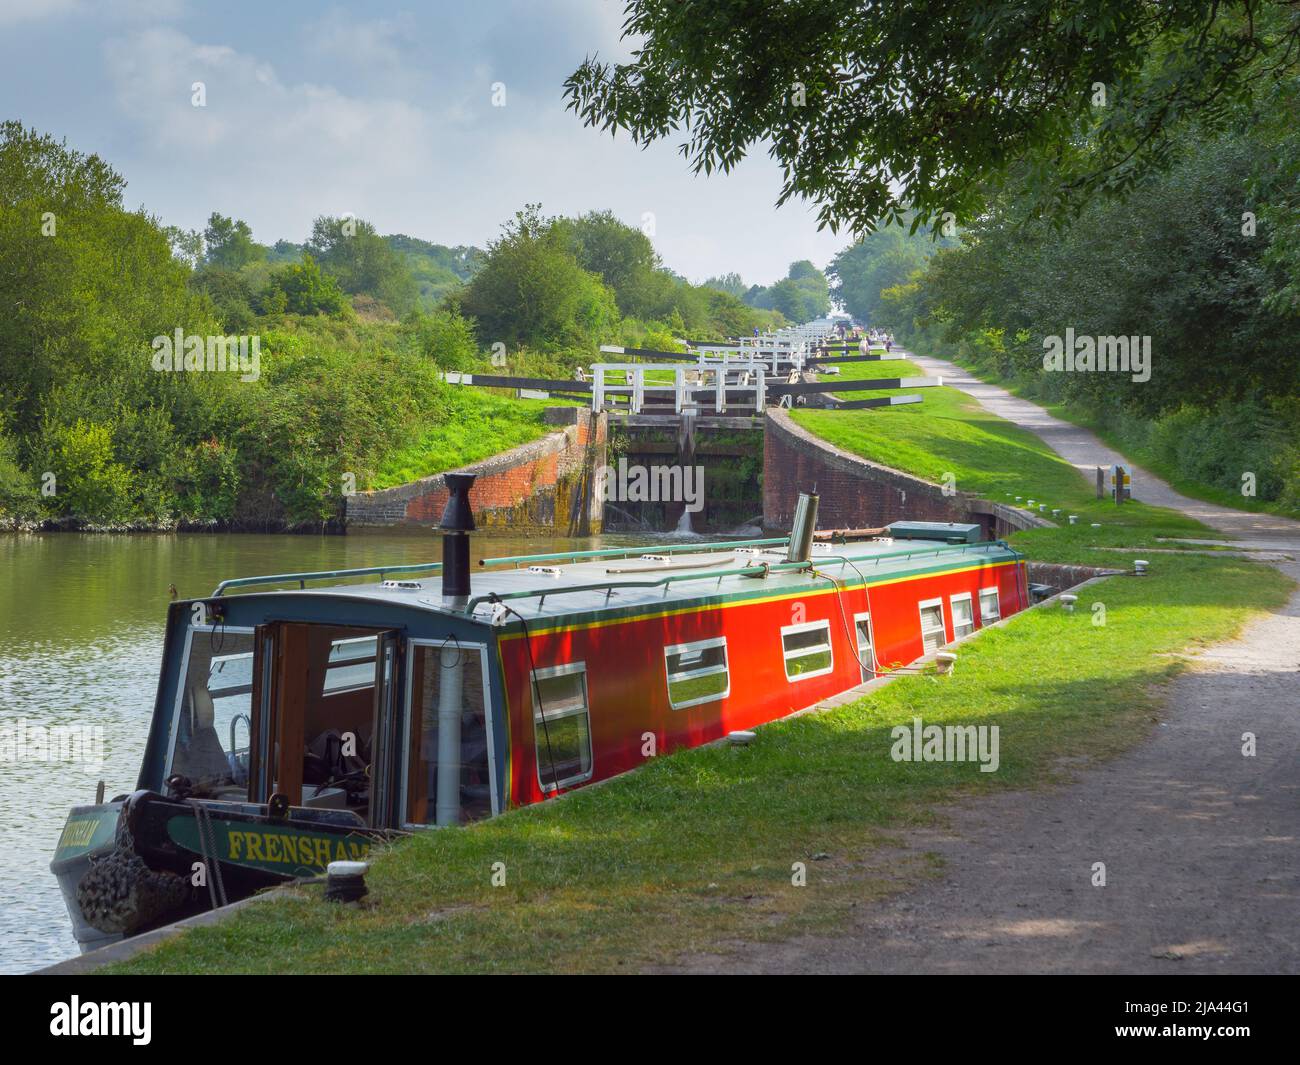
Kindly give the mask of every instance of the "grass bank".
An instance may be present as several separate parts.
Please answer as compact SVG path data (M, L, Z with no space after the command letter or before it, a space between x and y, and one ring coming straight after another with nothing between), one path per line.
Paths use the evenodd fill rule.
M1038 543L1054 562L1094 547L1157 547L1156 536L1222 536L1202 524L1179 513L1134 501L1121 506L1095 497L1095 487L1034 434L988 412L964 392L945 386L894 392L868 392L860 396L916 393L924 398L920 404L885 409L850 411L796 409L790 413L796 423L842 449L940 484L949 479L957 489L997 502L1014 503L1016 496L1062 510L1061 521L1070 513L1079 515L1079 524L1046 532L1020 534L1017 546ZM901 363L899 376L921 375L922 371L912 363Z
M425 833L392 848L374 861L369 904L363 909L325 904L314 886L246 909L216 927L197 929L109 971L127 973L626 971L736 938L776 938L834 926L855 905L927 875L925 862L880 870L872 856L896 832L933 817L934 804L1042 782L1056 774L1061 757L1108 756L1144 735L1158 707L1160 686L1182 668L1176 652L1221 641L1234 633L1254 608L1276 608L1288 593L1274 570L1234 558L1162 555L1149 579L1113 578L1088 590L1088 599L1106 603L1106 626L1093 626L1090 612L1030 611L962 646L954 676L902 676L849 706L763 727L754 745L688 750L655 759L639 771L593 789L467 828ZM996 724L1001 728L1001 765L996 773L980 773L974 764L900 763L890 759L891 729L919 714L927 723ZM791 884L794 862L806 863L807 887ZM504 863L505 886L490 886L495 863ZM1084 549L1078 561L1111 561Z
M958 359L950 354L936 354L937 358L944 358L957 363L966 371L980 380L1000 387L1043 408L1056 417L1091 431L1110 447L1167 483L1178 492L1190 498L1250 512L1274 514L1295 519L1300 517L1300 509L1281 502L1264 500L1254 496L1244 496L1238 491L1229 491L1189 476L1150 445L1149 436L1142 439L1117 427L1101 415L1078 404L1063 403L1044 397L1022 380L1007 378L970 359Z
M558 429L543 422L543 409L564 404L564 401L518 399L499 393L464 387L450 390L444 418L406 446L387 455L379 465L368 487L378 489L393 487L470 464L539 438Z

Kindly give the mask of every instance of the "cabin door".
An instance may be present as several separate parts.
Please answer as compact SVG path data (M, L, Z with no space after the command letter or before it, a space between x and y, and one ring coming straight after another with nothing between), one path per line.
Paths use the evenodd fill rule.
M395 747L400 703L397 694L403 673L399 631L286 621L263 624L255 629L250 765L250 800L265 804L273 794L283 794L291 806L352 810L372 825L387 826L393 815Z

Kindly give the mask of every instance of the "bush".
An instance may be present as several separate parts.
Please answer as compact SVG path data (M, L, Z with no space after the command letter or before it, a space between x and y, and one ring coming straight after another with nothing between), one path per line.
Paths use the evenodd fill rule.
M271 311L282 309L292 313L307 315L321 314L343 316L351 313L351 307L337 280L331 275L323 272L310 255L304 254L302 262L289 264L274 271L264 301L264 309ZM282 300L275 294L282 293Z
M45 424L42 435L45 468L55 475L55 493L44 502L52 516L96 526L126 525L134 516L132 501L134 486L131 470L114 459L113 427L80 419L72 424Z
M409 341L419 353L441 369L448 370L463 370L473 368L478 357L473 325L453 309L442 309L429 314L414 313L405 320L404 327Z
M33 479L22 467L19 461L17 443L7 435L0 434L0 522L33 520L40 515L37 487Z

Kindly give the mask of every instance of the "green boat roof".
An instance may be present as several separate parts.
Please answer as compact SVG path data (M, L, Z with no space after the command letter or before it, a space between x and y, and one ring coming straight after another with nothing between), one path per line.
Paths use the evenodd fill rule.
M900 577L1017 559L1021 556L1003 542L960 544L879 539L839 544L815 542L810 563L786 563L784 541L745 541L719 544L663 545L487 560L488 567L473 571L471 597L460 607L442 600L437 564L362 571L373 580L306 589L305 581L346 578L350 571L246 579L222 584L221 589L253 583L300 583L291 593L296 596L357 598L422 609L504 627L517 627L520 615L530 624L560 619L566 622L680 608L694 603L798 594L814 586L833 587L831 581L850 586L894 580ZM270 597L289 593L270 591Z

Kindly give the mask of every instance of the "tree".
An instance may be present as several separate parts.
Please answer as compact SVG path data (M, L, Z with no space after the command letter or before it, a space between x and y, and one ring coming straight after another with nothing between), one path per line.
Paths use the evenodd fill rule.
M841 251L832 261L827 271L832 284L832 294L855 319L875 325L884 324L876 321L883 291L903 283L922 267L937 249L956 245L955 237L933 236L925 232L911 233L902 224L878 229Z
M706 279L702 285L731 295L739 299L743 298L747 290L740 273L730 272L723 275Z
M625 0L624 36L637 42L632 62L614 65L589 57L565 83L567 104L588 126L626 131L641 145L683 132L681 150L695 172L729 171L759 143L768 148L785 173L779 204L797 196L817 202L821 225L864 233L913 209L918 226L951 212L958 221L969 221L1010 164L1029 157L1050 162L1027 187L1037 211L1061 215L1082 205L1096 191L1127 192L1141 175L1165 163L1172 137L1192 117L1205 129L1222 129L1255 82L1285 80L1300 36L1300 17L1286 0L1169 0L1161 4L1086 0L908 0L868 5L858 0L791 0L775 6L732 0L685 4L677 0Z
M598 212L594 211L575 219L563 218L555 220L554 225L560 237L564 240L580 266L598 275L614 291L621 313L628 314L644 312L645 296L650 274L661 266L651 241L643 231L620 221L609 210Z
M283 293L283 307L290 312L305 315L340 315L349 309L348 302L336 279L323 271L310 254L304 254L302 262L289 264L274 271L268 291L274 300L274 294Z
M143 211L128 212L121 205L123 181L100 157L75 152L64 143L13 122L0 123L0 418L26 453L47 398L55 387L87 382L80 409L69 411L69 418L97 416L98 394L122 395L127 378L138 389L132 401L142 404L170 393L175 384L149 371L150 339L184 326L191 332L209 333L216 327L205 301L187 290L188 266L174 255L168 233Z
M744 301L755 308L776 310L790 321L801 324L826 315L830 308L829 290L826 275L807 260L802 260L791 264L786 278L767 288L754 286L745 294Z
M223 216L214 212L210 216L202 238L206 249L204 261L209 265L238 271L244 265L267 258L267 249L253 240L251 229L246 222Z
M403 315L414 306L419 293L407 259L378 234L372 224L360 219L321 216L315 220L306 250L326 271L335 276L344 293L370 295L384 303L397 315Z
M614 294L596 274L582 268L570 248L565 228L542 216L539 204L529 204L504 226L501 237L489 244L484 262L459 299L463 313L477 320L479 341L484 344L526 345L544 348L580 347L590 350L610 336L619 317Z
M1214 138L1187 136L1166 172L1140 186L1124 203L1099 199L1063 231L1026 218L1022 199L1010 187L990 212L965 234L961 248L936 254L920 282L941 312L950 340L995 330L1004 337L1003 369L1051 379L1054 394L1101 408L1122 408L1145 419L1188 405L1207 410L1224 401L1243 402L1254 396L1300 395L1300 362L1294 358L1295 320L1269 310L1272 295L1284 288L1288 279L1264 240L1243 231L1242 214L1257 205L1244 186L1243 177L1272 156L1268 140L1251 131ZM1063 336L1069 327L1079 337L1150 337L1150 380L1138 383L1123 373L1043 373L1044 337Z

